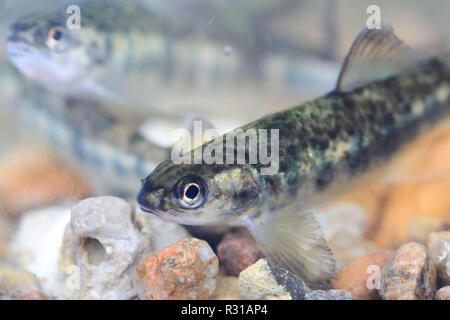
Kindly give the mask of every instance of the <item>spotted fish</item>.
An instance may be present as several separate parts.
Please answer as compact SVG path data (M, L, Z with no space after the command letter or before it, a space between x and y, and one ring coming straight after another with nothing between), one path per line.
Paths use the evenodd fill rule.
M364 29L355 40L344 62L335 90L320 98L263 118L236 129L245 132L251 129L278 130L278 170L272 174L262 174L262 169L269 166L259 161L253 164L249 161L238 163L236 158L230 163L195 164L195 152L212 152L210 146L216 143L215 156L219 150L228 156L226 145L230 133L215 139L188 153L186 159L194 160L189 163L180 163L173 160L164 162L145 178L137 199L142 209L165 220L192 225L227 224L247 227L267 257L279 265L299 275L313 287L335 276L335 262L318 223L309 208L329 201L356 185L390 159L404 146L413 141L420 133L448 116L450 112L450 53L426 60L397 38L390 26L384 23L380 30ZM249 138L245 143L246 160L250 157L252 145ZM236 138L232 145L232 154L237 154L240 147ZM274 147L272 140L268 140L268 148Z

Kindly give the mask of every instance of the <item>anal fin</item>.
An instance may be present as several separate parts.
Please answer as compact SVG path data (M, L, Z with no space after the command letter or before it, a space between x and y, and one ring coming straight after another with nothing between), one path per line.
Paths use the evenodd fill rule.
M248 217L245 224L252 234L266 256L271 260L280 266L298 275L312 288L322 287L324 281L334 278L336 273L336 266L333 255L326 242L319 224L315 219L314 214L297 205L293 205L278 209L270 209L253 216Z

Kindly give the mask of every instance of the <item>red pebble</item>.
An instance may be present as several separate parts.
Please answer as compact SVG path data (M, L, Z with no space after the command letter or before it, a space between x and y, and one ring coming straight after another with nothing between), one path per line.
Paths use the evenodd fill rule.
M242 270L253 264L261 258L265 257L255 240L251 236L250 234L242 232L237 233L231 233L226 235L217 248L218 252L218 257L221 265L224 266L228 275L238 276Z

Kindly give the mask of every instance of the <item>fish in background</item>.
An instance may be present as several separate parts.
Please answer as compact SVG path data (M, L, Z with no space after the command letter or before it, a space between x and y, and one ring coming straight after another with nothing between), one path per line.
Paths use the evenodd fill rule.
M136 192L136 185L144 174L169 157L170 151L154 144L137 132L134 127L106 112L91 100L68 97L54 94L50 95L46 90L30 82L24 82L21 75L10 64L4 63L0 65L0 102L3 118L16 123L17 132L49 147L59 157L64 161L79 170L90 182L97 194L114 194L128 198Z
M380 30L364 29L355 40L345 60L334 91L317 99L254 121L191 151L184 156L190 163L163 162L144 179L137 200L143 210L164 220L187 225L230 225L247 227L267 257L279 265L299 275L312 287L322 287L324 282L335 276L335 262L318 223L310 208L325 204L353 188L363 185L367 178L382 176L382 166L423 132L450 116L450 54L424 59L398 39L390 26L384 24ZM231 162L207 164L196 157L205 152L227 155L236 155L242 147L233 139L229 153L229 135L236 135L249 129L278 130L279 142L278 156L269 165L261 163L261 159L255 164L242 164L233 156ZM248 138L245 143L245 159L249 159L252 146ZM272 174L263 174L262 170L274 165L279 169ZM267 148L273 156L273 140Z
M164 13L160 16L138 1L117 2L96 0L80 3L81 13L81 28L75 30L66 28L66 6L55 6L52 10L44 9L13 22L7 41L7 51L9 59L23 74L51 91L71 96L91 98L104 102L110 112L137 125L150 117L182 115L203 116L220 128L231 128L265 114L287 101L297 101L303 96L324 92L331 87L338 70L334 64L311 56L286 57L271 51L271 46L238 47L244 43L253 41L246 35L233 42L234 33L227 42L215 32L213 37L208 35L210 17L205 21L206 26L182 32L176 27L177 16L173 16L174 28L166 21Z

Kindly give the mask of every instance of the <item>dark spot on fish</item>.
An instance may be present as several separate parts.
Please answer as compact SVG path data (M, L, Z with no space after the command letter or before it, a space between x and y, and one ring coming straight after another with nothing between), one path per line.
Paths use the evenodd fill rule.
M362 172L368 168L370 159L369 150L367 147L359 146L353 151L348 153L346 157L345 157L350 173L354 175L359 173Z
M299 183L300 179L298 175L296 174L291 174L290 176L289 174L287 179L288 185L296 187Z
M356 130L351 126L350 126L346 128L346 131L349 136L350 136L354 135Z
M408 102L403 102L402 104L401 102L401 106L400 108L402 112L406 113L410 113L412 109L411 108L411 104Z
M366 112L367 120L370 122L368 123L373 123L376 119L376 111L377 109L373 102L372 103L369 99L366 104L365 107L367 109Z
M328 135L331 140L332 140L336 139L341 129L339 124L335 124L328 132Z
M397 130L394 129L389 132L385 135L381 135L378 140L378 148L377 153L386 158L388 158L397 148L399 144L399 137L397 133Z
M292 131L295 127L293 123L291 122L286 122L284 126L280 126L282 129L284 133L286 131L287 134L291 132L292 132Z
M429 68L431 72L436 73L437 73L440 75L442 75L442 71L445 70L447 70L447 66L444 66L441 61L437 58L432 58L434 59L430 59L424 64L426 68Z
M281 177L277 175L264 175L266 176L262 176L262 177L265 181L268 187L268 188L272 193L277 194L281 191L282 188Z
M348 110L358 110L357 105L354 100L353 100L349 94L342 94L342 99L344 107Z
M287 172L290 168L291 161L288 160L290 159L285 159L285 160L280 162L280 164L279 168L280 172Z
M316 185L318 189L319 190L323 190L330 184L333 179L334 171L333 164L330 162L326 162L319 171L318 174L316 181Z
M311 141L311 146L315 149L319 149L323 151L327 149L329 145L329 143L327 139L317 135L312 137L311 136L310 143Z
M311 113L311 117L310 115L312 123L319 123L320 117L315 113Z
M395 123L395 122L393 114L388 112L383 115L381 123L382 123L384 127L386 127L390 128L394 127Z
M324 151L325 150L327 149L329 145L329 141L326 139L319 139L319 145L320 149Z
M300 176L298 173L298 169L296 169L296 171L289 174L287 178L288 192L292 197L295 197L296 196L298 191L301 187L302 185L302 181Z
M292 159L297 160L298 160L299 156L298 149L297 151L296 145L292 144L288 146L287 151L288 154Z
M234 193L232 199L233 203L236 208L240 208L246 205L257 198L259 193L258 192L258 191L253 184L249 183L245 183L242 187L239 191L239 192Z

